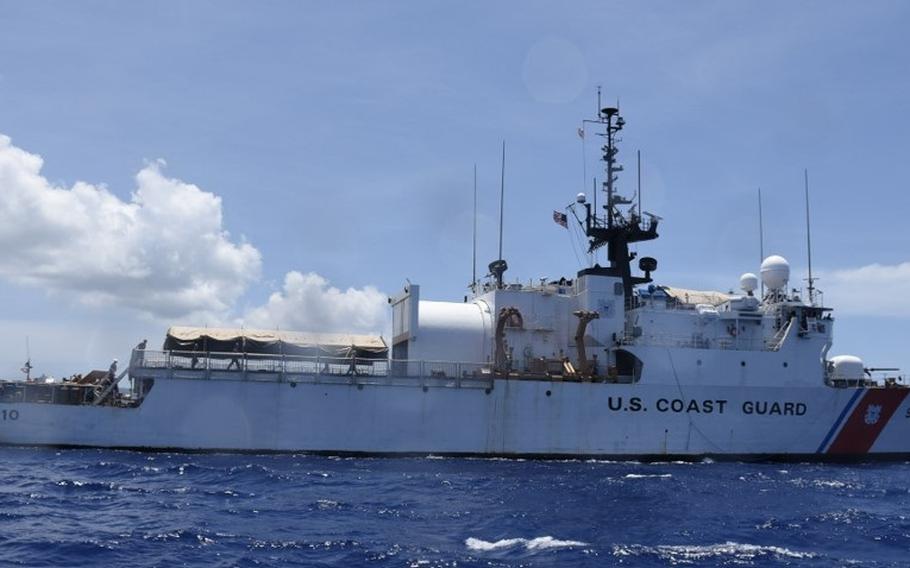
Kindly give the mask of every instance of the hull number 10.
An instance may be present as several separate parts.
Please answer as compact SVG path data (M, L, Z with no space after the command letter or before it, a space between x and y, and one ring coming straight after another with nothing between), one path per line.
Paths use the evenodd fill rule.
M19 416L19 410L7 410L3 409L5 410L0 411L0 420L5 421L13 421L18 420Z

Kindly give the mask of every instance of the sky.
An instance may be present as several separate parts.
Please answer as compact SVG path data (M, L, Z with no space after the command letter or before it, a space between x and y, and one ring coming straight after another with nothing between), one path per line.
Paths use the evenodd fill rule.
M661 238L638 249L658 259L657 283L728 291L760 264L756 192L763 194L765 252L789 258L797 287L807 275L803 171L808 168L811 190L813 269L837 320L833 353L859 354L869 365L910 367L905 344L910 316L910 234L907 228L910 140L910 5L904 2L521 2L0 2L0 377L18 377L28 346L36 372L60 376L108 366L143 338L158 346L170 324L227 325L306 330L388 332L388 298L408 281L421 284L422 298L461 301L472 276L473 166L478 168L478 272L497 256L501 143L506 142L504 249L510 281L574 275L586 263L576 234L553 223L552 212L564 208L599 175L595 142L576 134L582 120L593 116L598 85L606 103L618 101L627 123L621 141L622 192L635 193L635 151L642 151L642 207L663 217Z

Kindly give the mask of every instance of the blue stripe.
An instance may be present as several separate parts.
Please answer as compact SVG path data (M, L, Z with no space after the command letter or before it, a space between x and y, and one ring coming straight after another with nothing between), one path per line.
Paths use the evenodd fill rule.
M866 389L859 388L853 395L828 433L819 447L816 453L822 453L828 445L835 433L858 398Z

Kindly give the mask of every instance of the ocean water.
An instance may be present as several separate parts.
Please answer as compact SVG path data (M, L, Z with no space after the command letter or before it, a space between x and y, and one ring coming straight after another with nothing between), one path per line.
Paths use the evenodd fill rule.
M910 566L910 466L906 464L657 463L429 458L339 458L299 455L174 454L118 451L0 448L0 566L405 566L422 567L487 566Z

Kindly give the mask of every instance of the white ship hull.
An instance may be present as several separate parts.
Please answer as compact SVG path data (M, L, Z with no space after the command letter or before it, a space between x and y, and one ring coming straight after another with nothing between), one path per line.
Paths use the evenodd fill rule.
M630 246L657 239L660 219L616 192L617 136L624 124L617 108L605 107L587 124L603 136L604 205L579 194L570 208L588 240L588 252L603 250L606 263L583 268L575 276L524 284L503 279L508 265L502 257L489 264L490 279L471 283L471 295L462 302L422 301L419 285L408 282L400 295L388 299L392 310L391 343L380 336L198 327L171 327L160 352L147 351L145 340L133 351L130 367L131 393L117 393L117 365L56 386L0 383L0 443L161 449L401 454L652 457L753 456L835 459L910 456L910 392L900 375L873 375L896 370L868 367L855 355L827 356L833 341L834 315L820 303L809 268L808 299L789 286L790 263L775 254L761 261L763 291L757 296L759 277L748 272L740 277L741 294L683 289L653 284L657 259L641 256L634 275ZM556 211L553 219L567 228L569 215Z
M723 386L630 385L528 380L490 380L492 388L455 386L397 386L386 384L332 384L186 379L159 380L137 408L36 403L0 403L0 444L160 449L442 455L659 457L736 456L795 457L820 459L907 454L910 447L910 390L899 388L790 388Z

